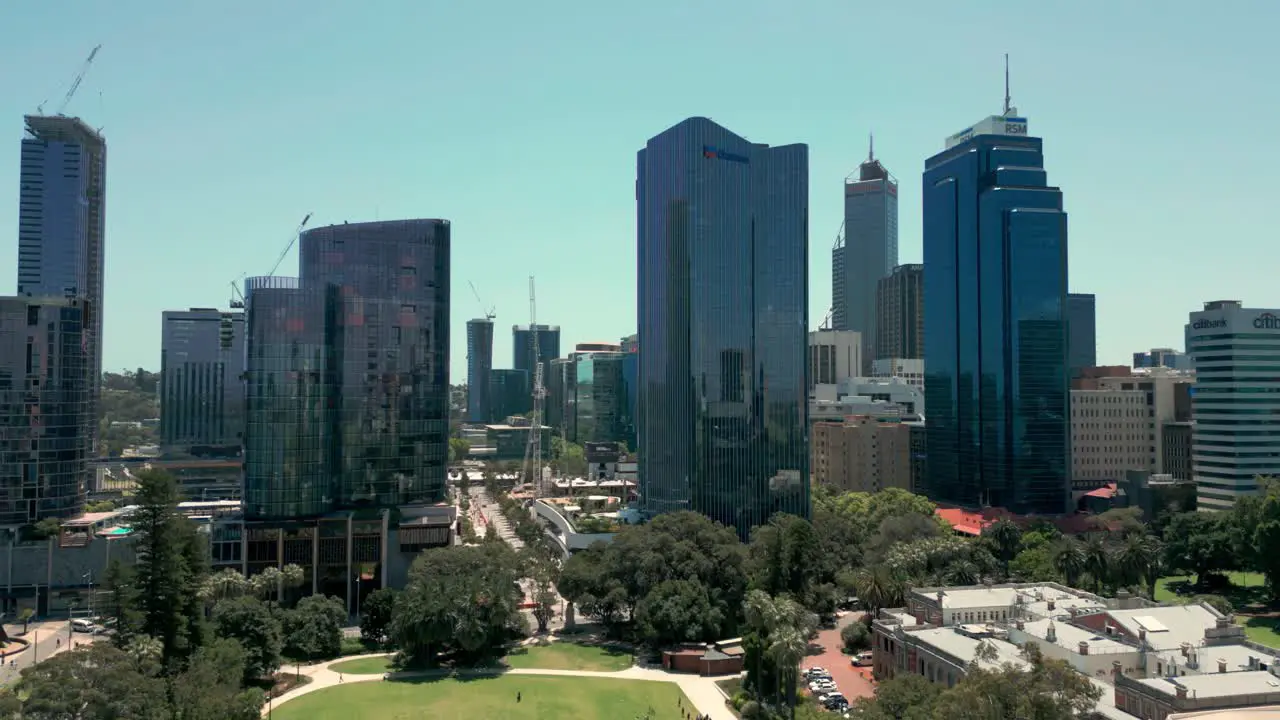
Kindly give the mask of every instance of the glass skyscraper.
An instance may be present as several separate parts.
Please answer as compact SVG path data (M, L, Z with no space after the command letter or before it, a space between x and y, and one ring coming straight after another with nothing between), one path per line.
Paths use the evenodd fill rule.
M35 523L42 519L72 517L84 510L91 444L85 426L93 423L90 407L90 375L82 299L5 297L0 298L0 524L11 526Z
M528 325L513 325L513 369L526 371L531 383L534 379L533 344L534 334L536 330L538 346L538 360L543 363L544 381L546 387L546 374L550 372L547 363L560 356L560 327L540 324L533 328Z
M1020 513L1061 513L1066 510L1070 487L1069 367L1067 357L1067 221L1060 190L1047 184L1041 139L1027 136L1025 119L1008 115L991 117L948 138L945 150L927 160L924 175L924 290L927 429L927 467L922 490L935 501L973 507L995 505Z
M637 157L638 266L639 402L639 454L642 501L651 513L690 509L737 529L742 536L777 512L810 515L807 430L806 349L808 306L808 147L802 144L774 147L748 141L706 118L689 118L651 139Z
M78 118L59 116L25 116L26 134L22 141L20 179L17 280L17 295L40 298L80 298L86 356L82 367L89 376L89 420L82 432L89 434L89 447L95 449L98 430L97 417L102 371L102 326L104 291L104 258L106 142L102 135Z
M250 520L313 516L330 510L434 503L444 498L448 426L449 222L442 220L409 220L336 225L307 231L299 238L301 278L249 278L245 295L248 328L245 510Z
M1094 294L1070 293L1067 298L1068 350L1068 365L1073 377L1082 369L1096 366L1096 299Z
M489 394L490 374L493 368L493 340L494 324L491 318L477 318L467 322L467 418L471 423L485 423L490 421L490 405Z
M877 297L879 282L890 275L898 262L898 182L871 153L855 173L846 178L844 186L844 216L843 231L832 250L832 329L860 332L862 367L854 369L857 375L870 375L871 361L882 356L877 349L878 332Z
M189 452L203 446L202 453L240 451L244 426L244 390L242 377L244 366L244 313L239 311L223 313L215 309L194 308L187 311L165 311L162 315L162 339L160 385L160 442L167 451Z

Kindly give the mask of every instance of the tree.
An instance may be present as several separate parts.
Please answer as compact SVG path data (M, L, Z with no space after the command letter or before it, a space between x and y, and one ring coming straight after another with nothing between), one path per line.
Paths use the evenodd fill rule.
M749 638L744 638L748 657L748 685L763 698L764 681L767 676L773 680L772 695L794 709L799 662L808 648L808 640L817 626L817 617L789 597L771 597L759 590L752 590L747 596L745 609L747 625L752 629Z
M450 462L459 462L467 458L470 452L470 442L457 437L451 437L449 440L449 458Z
M636 608L636 623L641 636L652 646L656 648L685 641L713 641L722 623L719 611L711 605L706 588L694 580L668 580L661 583L640 600Z
M274 674L280 665L283 648L283 630L281 621L266 604L256 598L247 596L221 600L214 607L213 620L217 637L237 640L245 650L242 660L245 681L268 677Z
M388 588L381 588L369 594L364 600L361 605L362 616L360 622L361 636L365 641L380 644L386 643L393 614L397 593L396 589Z
M554 471L560 475L582 477L587 475L588 469L583 446L573 443L564 441L558 437L552 437L552 456L551 465Z
M265 697L261 690L254 688L242 691L240 681L248 672L246 668L246 652L239 643L231 639L220 639L197 650L186 670L173 679L170 690L173 710L172 717L184 720L256 720L261 717Z
M136 587L136 577L132 568L113 559L106 569L103 584L109 594L102 612L103 616L113 621L115 631L112 640L117 647L123 648L137 632L141 622L141 616L138 610L138 591Z
M1113 576L1113 560L1110 546L1107 542L1106 536L1100 533L1092 533L1087 536L1081 549L1084 556L1084 568L1091 579L1094 592L1101 592L1103 588L1112 584Z
M252 592L252 584L238 571L231 568L225 568L217 573L212 574L207 577L202 588L202 594L208 603L216 604L222 600L241 597Z
M1065 580L1067 585L1071 587L1079 587L1080 578L1086 570L1086 557L1080 543L1073 538L1067 537L1062 540L1054 555L1054 567Z
M27 634L30 622L35 616L35 610L30 607L23 607L18 615L18 620L23 623L23 635Z
M569 558L564 564L559 585L560 592L585 614L598 620L615 630L630 618L637 605L651 590L667 580L694 580L707 590L708 600L722 622L715 634L729 638L736 630L747 585L745 550L735 532L691 511L659 515L648 524L622 527L609 545L598 544Z
M124 652L106 643L94 643L72 651L60 653L40 663L24 669L15 689L22 700L22 719L27 720L45 720L131 718L142 720L166 720L170 717L164 681L152 674L139 672L134 663Z
M406 586L397 597L392 619L390 635L411 663L434 664L442 654L450 653L463 660L481 657L501 647L512 630L523 629L523 617L518 608L522 593L517 584L520 576L514 552L504 543L490 543L476 546L453 546L428 550L420 554L411 566Z
M858 698L851 707L851 716L864 720L931 720L935 717L933 709L938 699L944 691L944 686L932 682L919 674L911 673L902 673L878 684L874 698Z
M1102 690L1094 686L1088 676L1078 672L1064 661L1044 658L1036 645L1030 644L1024 651L1029 665L1025 668L1009 663L994 669L988 669L976 660L969 665L961 682L939 695L933 706L933 716L959 720L986 720L993 717L1026 720L1072 720L1089 715L1102 695Z
M1196 586L1202 586L1208 574L1215 571L1228 570L1234 568L1233 537L1230 515L1225 513L1190 512L1172 516L1165 532L1165 559L1170 570L1196 575Z
M263 599L272 599L283 598L287 591L300 587L305 579L305 572L298 564L288 564L280 568L270 566L248 579L251 590L254 594Z
M140 630L159 639L163 647L163 661L168 668L188 657L201 642L203 608L198 595L203 582L201 557L207 557L202 540L191 523L176 510L179 499L177 484L172 476L162 471L146 470L137 475L136 510L131 518L135 534L137 606L140 614Z
M901 582L884 566L878 566L871 568L864 568L857 574L856 585L859 601L867 607L871 618L876 618L882 608L893 607L901 605L905 590Z
M753 528L751 542L748 548L751 585L771 595L789 594L815 611L822 610L834 613L833 585L822 585L822 548L820 540L812 524L800 517L780 513L776 515L767 524Z
M1020 551L1022 546L1022 531L1012 522L1006 518L1002 518L982 529L981 538L991 546L993 553L1001 562L1005 576L1009 575L1009 565Z
M864 650L870 645L871 639L870 631L865 622L851 622L841 629L840 634L844 650L851 654Z
M284 650L290 657L314 660L337 657L341 651L342 628L347 616L345 607L341 601L331 596L313 595L302 599L294 609L283 614Z

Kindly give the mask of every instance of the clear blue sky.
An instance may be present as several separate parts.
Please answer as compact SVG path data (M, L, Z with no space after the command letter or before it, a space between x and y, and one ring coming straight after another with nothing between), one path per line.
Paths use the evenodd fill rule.
M1280 3L1258 1L1078 0L1069 3L698 0L489 2L238 0L180 3L169 0L46 0L3 3L0 22L0 295L15 291L18 166L22 116L47 98L55 109L86 54L97 43L105 45L68 112L102 128L109 141L105 366L159 368L160 311L227 304L232 279L267 272L305 212L314 211L313 223L439 216L453 221L452 381L465 381L465 320L481 313L467 280L497 309L496 364L510 366L512 324L529 322L527 275L538 276L538 320L563 326L563 349L579 341L617 339L635 327L635 153L648 138L689 115L704 115L757 142L811 144L811 315L815 326L830 302L830 247L840 224L842 179L865 157L868 131L875 130L877 154L901 180L901 262L920 260L920 170L946 136L1001 108L1003 52L1012 54L1013 101L1045 144L1050 181L1063 187L1070 223L1072 290L1098 293L1099 362L1127 362L1131 351L1182 344L1182 324L1203 299L1236 298L1255 306L1280 306L1274 263L1277 141ZM296 272L296 252L281 272Z

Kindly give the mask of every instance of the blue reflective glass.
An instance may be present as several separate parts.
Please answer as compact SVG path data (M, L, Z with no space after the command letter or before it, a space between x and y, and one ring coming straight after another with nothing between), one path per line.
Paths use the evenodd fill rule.
M637 375L639 455L642 500L652 513L692 508L744 534L776 512L809 515L806 358L808 261L808 149L803 144L775 147L751 143L705 118L691 118L654 137L638 155L638 325L640 342Z
M921 489L937 501L972 507L994 505L1022 513L1062 513L1069 497L1069 369L1067 355L1067 222L1059 189L1046 185L1040 139L983 135L972 138L927 160L924 176L924 287L927 432L927 463Z

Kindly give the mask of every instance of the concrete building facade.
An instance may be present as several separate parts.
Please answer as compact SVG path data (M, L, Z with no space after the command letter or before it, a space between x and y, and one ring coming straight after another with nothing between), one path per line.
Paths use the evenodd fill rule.
M911 427L903 422L868 416L849 416L842 422L815 422L812 431L812 476L815 483L843 491L876 492L888 488L911 489L910 437Z
M810 392L817 384L837 384L847 379L862 375L862 341L859 332L824 329L808 333L809 371L809 384Z

